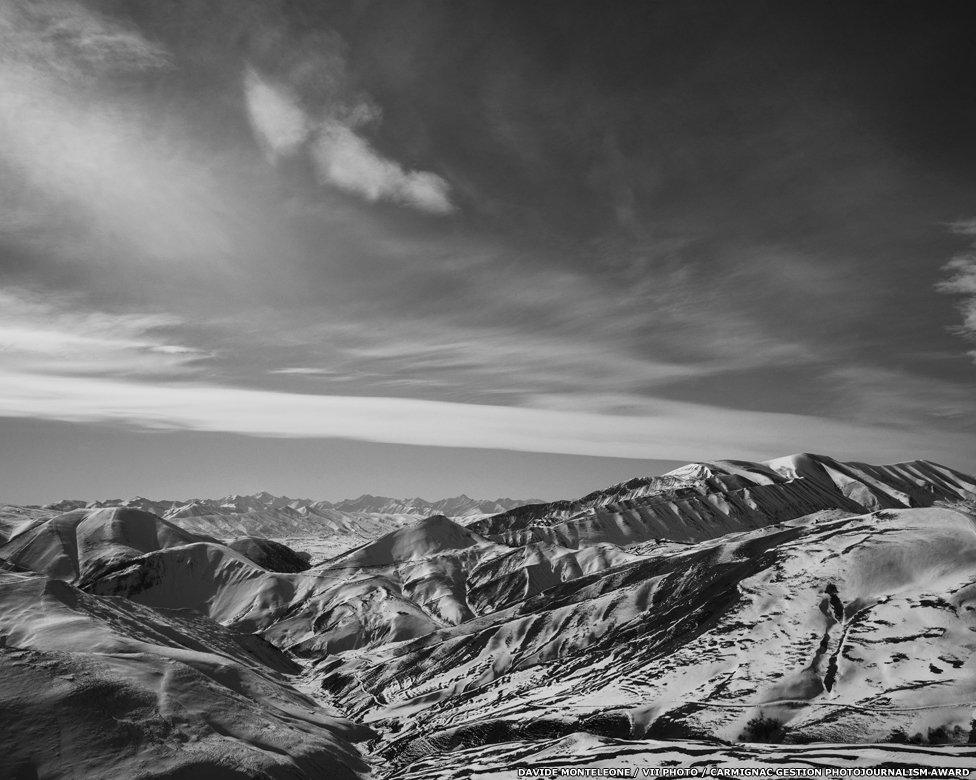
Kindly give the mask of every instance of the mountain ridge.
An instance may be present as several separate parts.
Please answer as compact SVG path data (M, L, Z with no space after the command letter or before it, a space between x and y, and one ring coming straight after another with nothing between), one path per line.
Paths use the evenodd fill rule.
M510 510L524 502L509 498L473 499L464 494L431 502L420 498L401 499L367 494L334 502L274 495L264 491L248 495L233 495L210 499L156 500L141 497L87 501L67 499L40 507L0 507L0 544L28 517L43 518L71 511L120 508L149 512L191 533L226 539L245 538L261 538L279 541L314 559L329 558L356 547L423 517L442 515L466 522ZM4 514L14 515L15 520L6 520Z
M91 500L65 499L41 505L26 505L32 508L63 511L87 508L125 507L151 511L163 517L171 514L176 517L209 514L227 514L266 509L292 510L299 513L305 510L333 509L341 511L394 514L442 514L455 517L498 513L526 503L542 503L537 499L520 500L502 497L481 499L474 499L465 494L433 500L418 497L402 498L369 494L332 501L318 499L277 496L266 491L260 491L252 494L234 494L215 498L151 499L140 496Z
M234 761L237 745L251 745L236 776L254 776L253 768L292 762L303 776L322 776L327 764L363 778L362 752L384 776L458 776L424 772L478 752L488 777L510 767L512 745L523 755L549 750L553 740L568 746L584 765L667 750L679 761L694 740L709 740L716 761L741 755L755 718L773 718L783 742L844 743L845 761L888 761L902 749L880 743L908 734L937 765L974 760L976 681L976 478L925 460L877 467L803 453L760 463L721 461L688 464L658 477L640 477L571 500L524 506L483 518L348 513L264 494L219 500L224 514L165 518L134 505L57 510L2 508L0 519L0 656L0 702L23 702L28 684L57 706L89 701L73 687L83 666L98 671L97 688L118 702L110 719L79 720L69 760L96 767L101 759L87 748L119 737L120 723L142 722L155 736L140 744L163 761L182 760L164 740L172 701L186 702L178 734L199 734L208 747L191 759L209 765ZM333 554L315 563L280 540L227 534L245 525L305 534L331 547ZM31 746L47 715L42 707L28 710L11 734L26 766L43 766L50 749ZM807 760L800 745L777 748L775 760ZM218 713L223 696L241 688L228 720ZM119 662L111 652L135 648L142 652ZM157 679L164 680L165 697L152 696ZM171 696L171 658L185 665L176 671ZM296 705L304 712L301 722L290 723ZM216 685L195 682L213 671Z
M931 506L937 500L955 501L976 498L976 478L939 464L920 460L881 466L837 460L828 456L800 453L758 462L731 460L690 463L659 476L639 477L594 491L578 499L525 505L468 524L471 529L497 542L516 544L544 541L574 547L592 538L626 545L664 536L675 541L697 541L731 532L760 527L771 519L789 519L824 509L841 509L856 513L881 509Z

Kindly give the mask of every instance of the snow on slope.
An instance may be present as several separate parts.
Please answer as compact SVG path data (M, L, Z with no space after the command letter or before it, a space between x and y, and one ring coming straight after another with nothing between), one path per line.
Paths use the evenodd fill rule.
M417 638L536 594L551 586L586 572L599 571L633 558L609 544L577 551L539 544L525 553L488 541L444 516L435 516L398 530L335 559L302 572L272 571L246 549L203 541L171 546L129 558L85 583L92 593L124 597L156 608L193 609L217 621L251 631L257 631L277 645L305 658Z
M487 543L481 536L441 515L434 515L420 520L409 526L392 532L372 542L335 559L330 565L334 567L353 568L381 567L430 557L446 550L459 550Z
M323 776L337 779L363 777L366 767L351 742L369 737L368 732L336 716L290 686L286 673L295 671L293 664L271 646L191 614L162 613L122 600L93 597L63 582L38 575L0 573L0 709L4 714L0 738L0 777L200 777L229 778Z
M495 514L506 511L526 503L531 503L535 500L521 501L505 498L482 500L473 499L465 495L433 501L428 501L420 498L400 499L365 494L356 499L346 499L331 505L335 509L345 512L361 512L377 514L443 515L455 518Z
M310 568L308 557L299 554L287 546L272 540L249 536L232 540L228 543L229 547L260 566L271 571L286 573L296 573Z
M122 507L74 510L51 518L32 521L0 549L0 557L13 565L84 586L90 592L105 596L120 596L157 609L191 609L219 622L253 631L267 631L280 622L273 632L283 646L305 643L311 652L335 646L361 646L423 635L449 621L453 624L470 616L465 605L464 577L447 557L443 561L447 574L440 576L435 567L423 577L418 567L431 564L413 563L411 576L402 582L391 558L387 576L376 570L374 548L386 544L383 540L362 549L332 571L322 568L300 574L308 565L292 550L267 540L249 538L227 545L193 534L144 511ZM416 548L424 552L452 547L456 538L469 543L474 536L448 519L421 522L416 529L402 531L402 543L389 545L384 554ZM433 605L438 582L454 580L455 604ZM350 568L371 570L355 582ZM341 619L349 611L362 613L352 621ZM438 528L448 536L439 541Z
M262 493L255 496L236 496L214 500L199 500L169 509L164 517L190 531L226 538L238 536L257 536L275 539L301 552L307 552L316 560L334 557L430 515L445 515L456 518L476 518L510 509L523 503L510 499L481 501L462 496L434 501L419 499L403 499L366 495L333 503L273 496Z
M129 559L152 551L209 539L191 534L145 511L127 508L105 508L88 510L75 510L47 519L36 520L0 547L0 556L17 565L67 581L91 579Z
M258 537L272 539L319 560L333 557L427 516L444 515L457 519L474 520L514 508L527 502L510 499L476 500L464 495L433 501L418 498L404 499L367 495L335 502L294 499L263 492L252 495L235 495L217 499L155 500L140 497L89 502L67 499L41 507L0 506L0 544L12 536L12 532L30 520L46 519L78 509L117 508L137 509L157 515L191 533L228 540L243 537Z
M326 652L337 652L407 640L466 622L478 614L488 613L542 592L546 588L581 574L600 571L634 558L612 545L599 545L580 551L542 545L517 550L491 542L443 516L434 516L394 532L313 569L334 583L294 600L284 616L263 632L269 640L302 656L318 658Z
M543 543L534 543L508 550L500 554L486 557L468 573L468 600L476 614L485 614L506 607L540 593L560 583L617 566L637 558L614 545L603 543L576 549L571 549Z
M930 506L937 500L952 501L976 498L976 479L939 465L923 461L886 466L839 462L826 456L802 454L762 463L727 461L688 464L659 477L640 478L589 494L578 500L525 506L468 525L493 540L514 545L545 541L575 548L602 541L625 545L662 537L678 541L698 541L786 520L827 509L842 509L855 513L883 508Z
M277 613L286 608L295 594L301 575L270 572L237 552L224 545L199 542L159 550L128 560L126 564L86 584L88 591L106 596L119 596L156 608L194 610L224 624L238 626L248 630L257 630L267 625Z
M8 541L0 547L0 569L23 566L80 583L94 601L165 616L200 614L188 635L233 629L255 633L311 664L307 679L352 715L379 728L378 759L409 777L465 754L507 770L514 750L551 757L555 745L577 751L580 763L605 760L624 738L640 740L633 755L657 756L662 738L681 740L666 747L678 757L696 739L737 740L758 713L781 720L788 741L881 741L894 729L968 736L976 705L976 562L975 479L925 461L878 467L804 455L760 463L736 461L690 464L658 478L636 479L574 501L524 507L462 525L446 517L398 518L392 528L370 515L330 520L331 549L353 548L301 572L300 557L263 539L247 539L228 545L174 523L268 523L294 518L301 534L321 533L334 509L262 494L178 507L185 516L168 521L129 507L91 508L52 518L40 510L0 515ZM851 748L844 760L868 761L903 748ZM765 753L726 745L713 748L717 760ZM356 500L360 508L410 508L367 496ZM774 755L791 761L807 749L794 746ZM948 749L904 748L959 757ZM36 685L56 688L57 681L36 676ZM23 611L10 618L13 627L28 620Z
M309 570L303 558L281 544L251 537L225 545L207 537L193 535L144 511L120 507L78 510L35 522L0 548L0 556L11 564L81 585L94 594L126 598L157 609L191 609L222 623L253 631L262 631L282 646L305 654L385 643L420 636L445 625L454 625L472 616L466 601L466 572L489 553L510 550L488 542L444 517L429 518L362 547L328 565Z
M406 643L324 660L317 668L324 685L348 711L385 731L382 755L403 767L433 750L441 753L498 739L506 741L593 731L620 738L739 738L750 719L761 713L784 722L788 739L853 743L884 740L895 727L912 733L938 727L968 736L976 707L976 522L971 512L934 508L883 511L851 518L829 512L686 547L680 554L648 555L606 570L566 581L515 605Z
M0 506L0 546L33 523L51 517L53 512L36 507Z
M190 609L227 624L246 626L250 631L264 628L297 597L318 585L319 577L301 578L274 569L306 569L308 564L293 551L269 540L246 538L227 546L207 536L194 535L148 512L124 507L74 510L52 518L35 521L0 547L0 557L11 564L84 587L91 592L108 596L121 596L149 606L168 609Z
M316 560L332 557L418 519L416 514L386 514L338 510L324 502L304 504L297 502L283 505L252 503L234 500L221 505L216 502L196 502L170 511L166 516L172 522L193 533L204 533L223 538L255 536L273 539L301 552L307 552Z
M976 497L976 479L935 463L920 461L884 466L876 466L860 463L843 463L829 457L800 454L768 461L767 465L779 473L792 478L799 476L821 481L826 487L836 489L868 510L888 508L929 506L938 500L956 500Z
M302 603L296 599L283 618L265 632L270 641L303 656L318 657L325 653L379 645L423 636L445 626L456 625L472 617L466 596L467 573L483 558L509 549L489 542L443 516L434 516L395 531L312 570L336 583L333 587L310 593Z
M640 777L642 769L667 767L698 770L698 776L706 776L706 772L730 771L730 777L746 768L762 770L861 769L883 765L890 770L935 767L959 771L963 777L976 765L976 746L939 747L829 744L812 746L732 745L702 741L626 740L580 732L559 738L509 741L431 755L387 776L391 780L445 780L463 777L470 780L510 780L531 775L520 775L518 770L541 770L563 768L586 770L608 769L633 770L635 777Z

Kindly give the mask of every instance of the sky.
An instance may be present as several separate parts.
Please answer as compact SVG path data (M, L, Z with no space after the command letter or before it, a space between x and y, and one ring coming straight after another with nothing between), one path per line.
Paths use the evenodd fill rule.
M0 10L0 501L43 502L66 498L215 496L260 490L329 499L361 494L567 497L692 460L765 459L803 450L881 464L926 457L971 472L976 466L976 64L965 3L627 2L287 2L236 0L1 0Z

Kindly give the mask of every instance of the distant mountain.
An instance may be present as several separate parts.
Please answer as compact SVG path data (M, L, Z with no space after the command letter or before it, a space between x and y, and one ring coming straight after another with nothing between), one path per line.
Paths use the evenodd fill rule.
M497 514L536 500L521 501L505 498L489 500L478 500L462 495L430 502L420 498L400 499L368 495L363 495L356 499L346 499L333 504L333 508L342 511L355 511L388 514L415 514L424 516L437 514L457 518Z
M439 514L451 517L468 517L501 513L527 503L539 503L537 499L517 500L506 498L479 500L464 495L432 501L417 497L404 499L365 494L353 499L343 499L334 503L325 500L297 499L262 492L251 495L235 495L215 499L155 500L138 497L127 499L117 498L87 502L82 500L67 499L45 505L41 508L65 512L82 508L122 507L139 509L170 518L241 514L274 510L297 515L307 514L330 509L350 513L430 515Z
M288 540L289 545L318 559L335 555L424 517L442 515L466 522L511 510L525 503L539 503L535 500L522 501L506 498L479 500L464 495L432 501L419 498L397 498L369 495L333 502L303 498L296 499L261 492L251 495L234 495L215 499L155 500L139 497L127 499L116 498L89 502L67 499L33 510L33 516L47 516L82 509L118 508L136 509L157 515L187 531L221 538L256 537ZM0 543L4 537L2 520L0 516Z

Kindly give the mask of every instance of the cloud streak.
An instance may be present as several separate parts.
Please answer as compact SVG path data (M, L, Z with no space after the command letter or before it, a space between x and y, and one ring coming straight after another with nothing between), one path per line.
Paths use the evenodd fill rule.
M99 72L155 69L171 65L171 56L165 48L144 38L140 32L117 21L100 15L72 0L7 0L0 9L0 45L4 59L16 58L47 69L54 68L64 75L75 76L80 68Z
M22 290L0 289L0 371L29 373L54 378L59 382L68 383L78 376L152 376L184 374L206 354L200 350L171 342L162 335L182 323L173 315L151 314L111 314L103 312L73 310L73 299L48 295L43 297Z
M962 308L962 334L976 329L976 263L966 251L938 270L956 249L939 223L964 208L962 197L928 194L863 126L891 126L883 118L816 105L793 111L797 86L818 95L822 52L770 79L752 56L701 62L713 39L689 46L669 26L567 27L566 51L544 47L516 4L497 13L444 5L416 16L398 4L251 4L243 14L238 3L128 4L117 21L72 2L21 2L0 3L0 269L5 287L0 304L0 414L277 437L311 437L639 457L760 457L800 448L885 460L926 454L954 462L972 462L972 367L947 329ZM770 51L764 33L741 51ZM955 231L976 240L972 224ZM778 43L781 24L766 31Z
M963 318L958 330L961 334L971 340L976 340L976 242L974 242L970 251L956 255L943 268L949 277L937 284L937 290L948 294L964 296L958 306ZM965 236L976 237L976 219L952 224L952 232ZM976 360L976 350L969 354Z
M312 147L312 154L319 175L322 181L371 201L388 200L406 205L434 214L447 214L455 209L449 198L449 186L445 180L431 172L406 170L399 164L378 154L366 140L356 133L354 129L337 121L327 121L322 124Z
M244 75L244 89L250 120L257 137L273 158L294 156L306 148L320 182L372 202L387 200L432 214L448 214L455 210L450 197L450 186L443 178L432 172L406 169L403 165L379 153L361 133L361 128L377 118L378 112L365 102L361 102L348 111L341 105L325 107L321 118L312 117L301 107L298 97L286 86L274 84L249 67Z
M106 32L107 42L86 26L84 43L51 53L50 60L34 60L35 54L55 32L20 28L17 42L0 61L0 174L4 179L0 218L0 237L37 249L44 256L86 260L121 254L131 261L187 260L215 262L230 255L233 241L231 205L219 190L207 166L184 142L163 136L147 118L147 110L138 103L124 103L107 96L84 79L75 48L121 66L135 58L135 32L128 35L120 53L118 36Z
M379 442L447 447L467 447L631 458L710 459L725 457L763 458L781 454L785 449L829 450L837 454L886 460L902 455L938 457L964 446L968 439L942 435L928 440L917 431L898 431L888 427L857 426L812 416L755 412L747 413L679 402L656 402L655 414L647 416L609 416L584 412L455 403L397 398L312 395L236 388L203 383L191 384L141 383L82 377L68 383L57 377L2 371L0 375L0 415L77 422L128 423L144 428L221 432L285 438L345 438Z
M258 138L266 147L272 157L292 155L307 139L312 129L309 121L294 95L284 87L275 87L260 77L254 69L249 68L245 71L244 87L249 116L254 131Z

